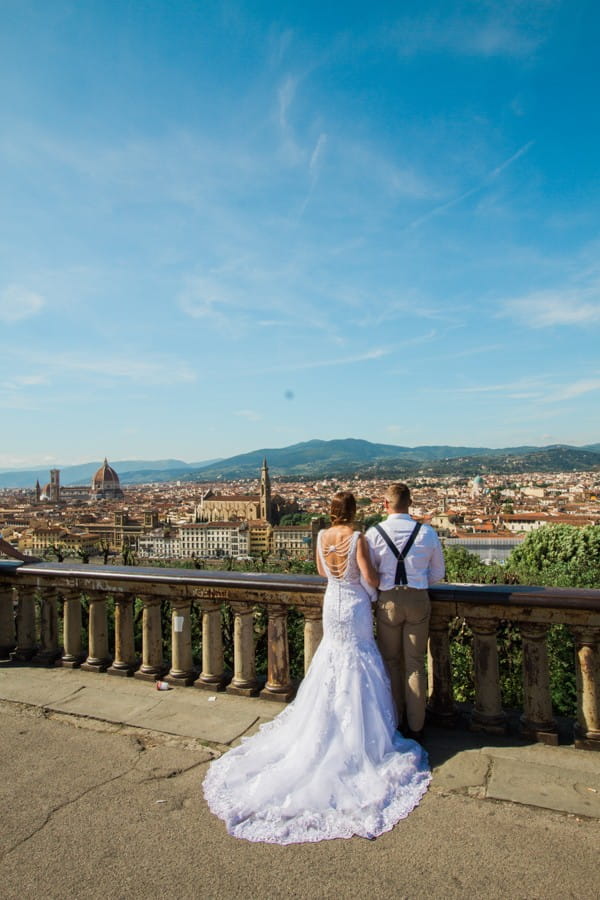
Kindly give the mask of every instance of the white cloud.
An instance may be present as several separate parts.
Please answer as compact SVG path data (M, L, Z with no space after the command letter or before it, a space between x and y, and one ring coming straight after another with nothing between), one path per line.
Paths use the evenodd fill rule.
M330 358L319 360L313 360L296 363L291 362L285 365L270 367L264 371L297 371L318 368L332 367L352 365L357 363L379 359L389 355L393 351L390 349L376 348L362 353L351 356L338 358Z
M197 376L195 370L176 357L164 355L156 355L151 359L136 358L131 354L95 356L57 350L53 355L38 349L35 353L29 353L25 348L17 354L22 361L33 362L45 371L45 375L27 376L21 377L21 386L47 383L50 374L61 377L68 373L88 374L92 376L100 376L104 379L122 379L152 385L194 382Z
M559 389L551 395L545 398L546 402L557 402L575 398L591 392L600 391L600 378L592 378L588 379L582 379L566 385Z
M570 287L565 289L536 291L528 295L504 302L504 310L500 315L511 317L532 328L543 328L564 325L585 326L600 322L600 290L587 288L579 289Z
M0 291L0 320L10 324L37 315L43 307L45 302L43 297L39 294L15 284L10 284L4 290Z
M255 411L250 409L242 409L234 412L234 415L245 419L254 422L262 420L262 415Z
M448 16L423 16L419 18L405 18L397 22L390 35L391 42L401 56L411 57L423 53L450 53L463 56L488 57L500 56L517 57L528 57L544 39L544 22L519 21L507 3L503 3L501 15L493 12L485 18L479 18L471 12L467 15L455 14Z
M321 159L324 154L327 141L327 136L325 133L321 133L312 152L309 165L310 172L312 177L315 177L317 172L317 167L319 166Z

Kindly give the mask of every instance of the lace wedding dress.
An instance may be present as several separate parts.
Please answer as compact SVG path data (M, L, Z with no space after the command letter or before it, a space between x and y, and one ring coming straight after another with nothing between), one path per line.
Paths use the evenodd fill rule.
M335 576L319 539L318 550L329 577L323 605L323 637L294 701L255 734L211 764L202 786L211 811L224 820L231 835L251 841L287 844L357 836L371 838L389 830L418 804L431 779L426 752L414 741L403 738L396 730L396 717L387 674L373 636L370 598L361 584L356 556L357 532L348 541L345 568Z

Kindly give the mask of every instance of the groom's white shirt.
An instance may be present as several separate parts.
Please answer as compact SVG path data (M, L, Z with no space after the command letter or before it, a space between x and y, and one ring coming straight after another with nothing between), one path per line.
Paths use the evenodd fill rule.
M431 526L422 525L412 546L405 560L405 565L408 587L425 590L431 585L441 581L445 573L444 557L438 535ZM376 529L372 526L366 533L372 561L380 576L379 592L393 589L397 562L396 558ZM400 551L417 523L409 514L392 513L381 524Z

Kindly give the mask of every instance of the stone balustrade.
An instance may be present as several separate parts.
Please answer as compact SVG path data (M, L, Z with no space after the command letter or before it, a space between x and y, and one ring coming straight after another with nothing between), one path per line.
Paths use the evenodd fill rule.
M320 577L245 573L39 563L27 565L0 563L0 659L21 664L79 666L90 671L154 681L163 678L171 684L287 702L296 690L290 674L288 613L291 606L300 611L304 620L304 670L308 666L322 636L321 607L324 583ZM551 702L546 637L549 626L562 623L572 631L575 643L574 666L577 688L577 714L573 729L576 747L600 750L600 590L553 589L522 586L441 585L432 588L432 613L429 647L429 718L451 728L459 721L453 695L449 627L457 618L466 621L472 630L475 697L469 728L495 734L507 729L500 688L497 630L500 622L516 623L522 639L524 704L520 721L522 735L537 742L558 743L558 733ZM255 652L255 610L267 612L267 680L257 678ZM223 632L223 610L227 607L231 614L232 671L226 671ZM195 666L192 642L192 617L201 623L201 667ZM141 646L135 647L135 608L141 616ZM87 603L87 628L82 628L82 597Z

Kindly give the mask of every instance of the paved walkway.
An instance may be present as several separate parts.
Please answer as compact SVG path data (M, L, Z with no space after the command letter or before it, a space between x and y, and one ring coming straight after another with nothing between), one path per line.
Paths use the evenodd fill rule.
M277 704L182 688L159 692L149 683L72 670L0 666L0 745L4 775L0 789L0 895L8 900L42 894L50 898L229 898L464 897L598 897L597 861L600 842L600 755L562 747L528 746L509 738L488 743L464 732L429 731L429 750L434 773L432 789L408 819L374 842L357 839L283 848L235 841L208 811L201 795L201 781L209 759L277 713Z

